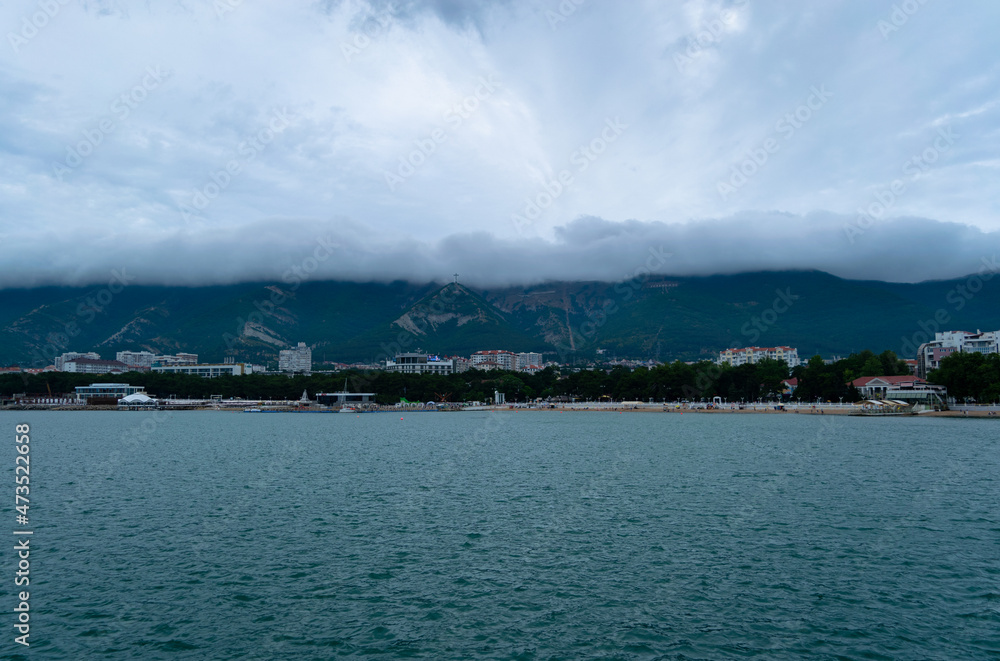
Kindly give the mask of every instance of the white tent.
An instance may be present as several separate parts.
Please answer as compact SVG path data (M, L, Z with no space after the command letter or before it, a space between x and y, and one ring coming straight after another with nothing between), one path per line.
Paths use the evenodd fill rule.
M144 393L134 393L123 398L118 401L118 406L131 406L152 405L156 403L156 400L155 400Z

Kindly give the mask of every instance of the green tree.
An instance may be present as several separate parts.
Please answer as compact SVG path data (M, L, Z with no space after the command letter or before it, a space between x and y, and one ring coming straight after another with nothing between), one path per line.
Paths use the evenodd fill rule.
M886 376L882 361L873 356L866 360L861 370L861 376Z

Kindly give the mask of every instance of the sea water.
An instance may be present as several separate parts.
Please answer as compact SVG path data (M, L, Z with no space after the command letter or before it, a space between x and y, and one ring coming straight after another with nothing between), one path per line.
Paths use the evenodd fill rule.
M345 656L440 659L835 659L985 659L1000 656L1000 426L991 420L772 415L519 411L348 415L214 412L33 412L0 414L0 425L31 424L31 647L14 644L14 538L7 544L4 659L330 659ZM14 443L8 452L9 530L14 530Z

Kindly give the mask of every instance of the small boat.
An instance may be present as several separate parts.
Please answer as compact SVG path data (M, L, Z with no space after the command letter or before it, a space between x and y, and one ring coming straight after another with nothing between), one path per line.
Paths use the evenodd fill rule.
M261 408L246 408L248 409L244 409L244 412L252 413L255 412L261 412Z
M357 409L354 408L349 406L343 406L339 411L339 413L357 413Z

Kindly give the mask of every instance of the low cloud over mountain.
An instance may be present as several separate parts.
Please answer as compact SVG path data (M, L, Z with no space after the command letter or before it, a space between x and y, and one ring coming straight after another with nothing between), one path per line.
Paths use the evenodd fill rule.
M986 269L999 270L1000 232L987 232L972 226L915 218L874 221L823 213L802 216L774 213L746 213L723 219L674 224L636 221L615 222L587 216L556 228L548 239L530 235L507 239L484 231L452 234L438 240L422 238L418 228L406 234L390 234L347 220L324 223L270 219L231 229L150 231L124 228L110 231L97 242L80 232L64 235L49 233L42 242L27 229L4 237L7 267L0 274L0 286L7 288L56 284L87 285L108 281L115 270L124 271L134 284L204 285L251 281L340 280L363 281L447 281L457 272L461 281L477 286L536 283L547 280L621 280L650 271L667 275L726 274L760 270L817 269L845 278L910 282L958 277Z

